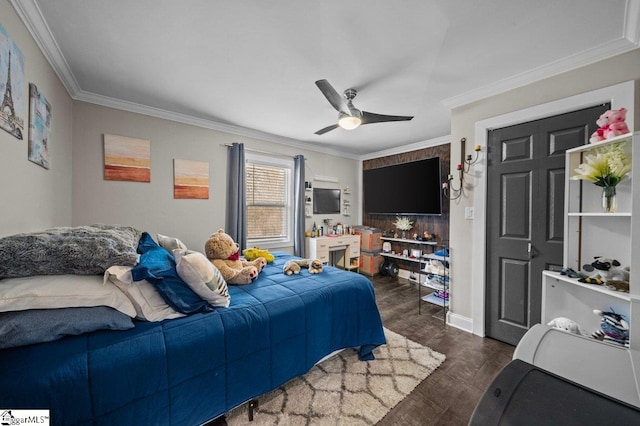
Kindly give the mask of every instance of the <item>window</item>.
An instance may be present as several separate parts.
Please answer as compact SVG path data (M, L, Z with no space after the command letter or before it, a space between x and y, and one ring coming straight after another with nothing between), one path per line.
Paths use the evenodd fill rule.
M293 171L293 160L276 159L247 153L245 170L246 176L247 228L248 245L257 245L263 248L275 243L287 243L291 242L293 209L291 183Z

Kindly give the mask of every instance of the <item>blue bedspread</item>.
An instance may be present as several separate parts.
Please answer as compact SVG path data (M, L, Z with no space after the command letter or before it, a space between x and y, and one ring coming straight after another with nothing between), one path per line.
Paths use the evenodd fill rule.
M285 276L281 268L290 255L276 253L275 262L266 266L252 285L230 286L231 307L158 323L137 322L134 329L123 331L103 331L66 338L52 342L0 351L0 408L49 408L53 424L120 424L124 425L147 424L197 425L214 418L250 399L276 388L290 379L305 373L320 359L335 350L350 347L360 347L360 359L373 359L372 349L386 342L371 282L361 275L328 267L320 274L312 275L305 269L299 275Z

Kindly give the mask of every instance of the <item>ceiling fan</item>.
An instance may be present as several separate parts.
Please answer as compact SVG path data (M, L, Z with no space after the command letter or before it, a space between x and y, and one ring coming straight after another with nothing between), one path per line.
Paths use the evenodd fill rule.
M315 132L315 134L320 135L340 127L347 130L351 130L365 124L396 121L410 121L414 116L403 116L385 115L372 113L355 108L352 102L358 92L352 88L344 90L344 96L341 96L331 85L327 80L323 79L315 82L317 86L334 108L339 112L338 123L326 127Z

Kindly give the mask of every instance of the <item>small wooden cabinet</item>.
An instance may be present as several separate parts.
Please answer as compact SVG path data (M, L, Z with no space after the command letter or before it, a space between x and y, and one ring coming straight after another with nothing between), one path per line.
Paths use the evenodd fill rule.
M360 237L357 235L338 235L334 236L324 236L312 238L306 238L306 249L307 257L320 260L322 263L334 266L338 266L347 270L358 270L359 266L360 248Z

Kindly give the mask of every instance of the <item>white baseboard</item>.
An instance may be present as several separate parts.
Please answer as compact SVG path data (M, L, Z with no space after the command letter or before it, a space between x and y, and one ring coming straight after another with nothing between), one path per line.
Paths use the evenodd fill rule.
M472 319L454 313L450 311L447 312L446 323L449 325L467 332L469 333L473 333L473 323Z

